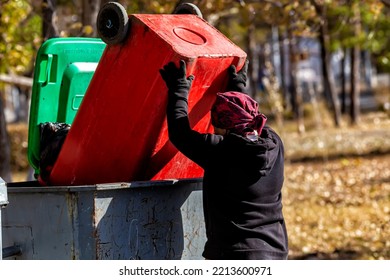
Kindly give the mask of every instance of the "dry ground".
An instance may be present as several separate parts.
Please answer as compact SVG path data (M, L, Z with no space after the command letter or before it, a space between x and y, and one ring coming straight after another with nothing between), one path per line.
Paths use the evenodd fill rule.
M284 213L289 232L290 258L351 259L390 259L390 154L372 156L340 158L326 161L308 162L299 162L287 164L285 172L284 205Z
M390 119L388 114L377 112L363 115L360 125L351 127L345 119L340 128L334 128L323 122L322 127L300 134L286 128L279 131L285 143L286 153L285 185L284 192L284 213L288 224L290 248L290 258L307 259L390 259Z

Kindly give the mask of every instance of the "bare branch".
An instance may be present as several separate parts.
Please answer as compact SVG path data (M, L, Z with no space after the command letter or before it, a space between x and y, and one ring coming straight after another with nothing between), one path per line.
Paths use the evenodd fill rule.
M277 7L281 8L285 5L284 4L278 1L270 0L237 0L237 2L239 2L241 6L245 6L246 3L267 3L277 6Z
M3 82L16 85L27 87L31 88L33 83L33 79L27 77L21 76L12 75L0 74L0 82Z

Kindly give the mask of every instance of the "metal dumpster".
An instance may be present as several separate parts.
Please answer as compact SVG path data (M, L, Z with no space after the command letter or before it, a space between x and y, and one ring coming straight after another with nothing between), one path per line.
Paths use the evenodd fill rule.
M2 217L1 212L2 214L2 208L6 206L8 204L8 200L6 184L5 181L0 178L0 227L2 224ZM2 254L3 250L2 245L2 231L0 228L0 261L2 258Z
M21 253L4 259L52 260L91 259L107 260L134 259L156 260L201 259L205 237L202 207L201 182L199 179L154 181L140 182L104 184L77 186L41 187L35 182L9 183L7 187L9 204L1 213L2 219L3 247L17 246L21 248Z

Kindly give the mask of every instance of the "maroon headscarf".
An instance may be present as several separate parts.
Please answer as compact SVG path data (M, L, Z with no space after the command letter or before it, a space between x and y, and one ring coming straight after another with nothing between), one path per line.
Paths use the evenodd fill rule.
M260 135L263 128L266 122L267 118L264 114L259 113L258 108L258 103L246 94L239 92L226 92L222 93L218 93L215 102L212 107L211 112L211 123L216 127L229 130L234 133L244 136L254 131L255 131Z

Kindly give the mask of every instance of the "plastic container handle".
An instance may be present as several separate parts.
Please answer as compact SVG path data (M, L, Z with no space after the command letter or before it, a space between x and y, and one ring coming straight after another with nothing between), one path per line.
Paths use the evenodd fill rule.
M52 54L48 54L47 57L47 63L45 76L45 80L43 81L43 85L47 85L50 79L50 75L52 64L53 59L53 55Z

